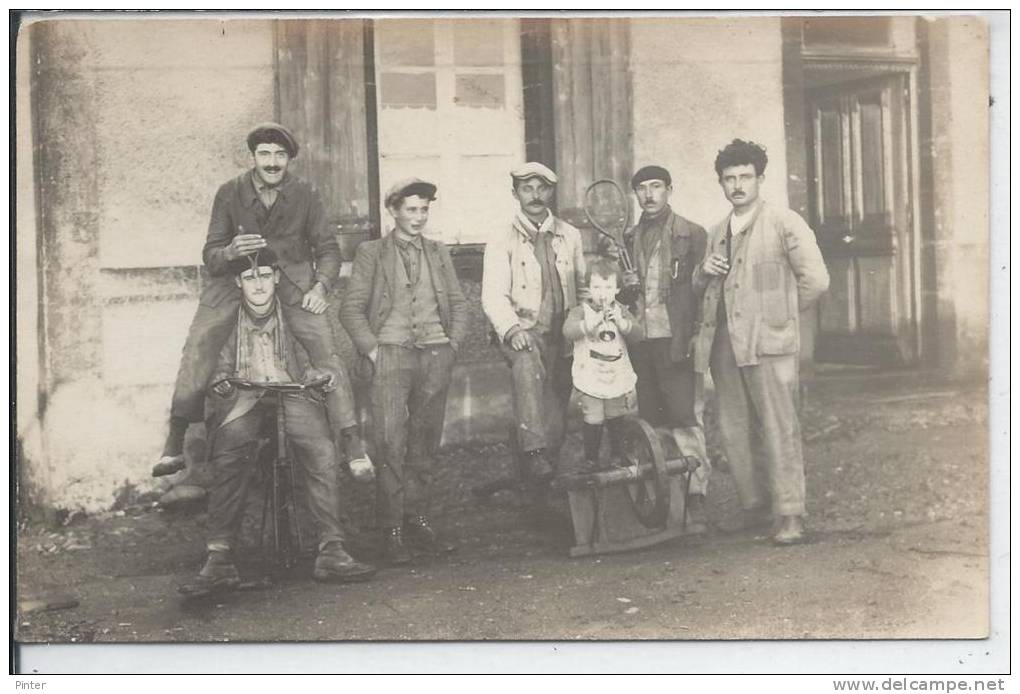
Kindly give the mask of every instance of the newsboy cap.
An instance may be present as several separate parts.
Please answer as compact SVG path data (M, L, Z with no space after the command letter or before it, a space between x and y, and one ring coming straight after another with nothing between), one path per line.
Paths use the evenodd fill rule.
M252 268L252 259L253 257L256 267L268 266L274 268L278 267L278 258L275 252L269 247L265 247L252 254L243 255L227 263L227 269L230 275L237 276Z
M634 175L631 180L631 188L633 189L645 181L654 180L662 180L666 186L671 186L671 175L665 168L657 165L650 165L640 168Z
M431 183L415 177L411 177L399 181L392 185L387 192L384 201L386 207L392 207L402 202L403 198L416 195L429 200L435 200L435 195L437 190L437 186Z
M247 136L247 143L249 150L253 153L258 145L268 143L277 144L287 150L291 159L297 156L299 149L298 143L292 132L284 126L274 122L265 122L257 125Z
M550 168L539 162L527 162L516 167L509 172L514 181L525 180L533 177L537 177L541 178L551 185L555 185L558 181L557 175Z

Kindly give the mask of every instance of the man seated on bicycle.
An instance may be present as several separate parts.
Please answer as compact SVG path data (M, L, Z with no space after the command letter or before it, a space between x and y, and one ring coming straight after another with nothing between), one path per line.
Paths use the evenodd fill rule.
M263 426L276 398L263 398L265 391L258 388L238 388L224 379L237 378L255 383L308 382L327 377L326 392L336 385L336 375L311 368L288 329L274 292L280 276L275 253L266 247L252 256L242 256L228 265L244 297L237 313L236 325L220 355L212 376L206 407L210 457L216 475L209 499L208 559L193 583L180 591L192 595L238 587L240 581L234 556ZM375 573L375 568L357 561L346 552L339 517L339 463L326 415L322 395L310 389L281 395L285 416L285 433L294 457L303 466L308 505L314 520L319 540L313 575L316 580L341 582L363 580Z

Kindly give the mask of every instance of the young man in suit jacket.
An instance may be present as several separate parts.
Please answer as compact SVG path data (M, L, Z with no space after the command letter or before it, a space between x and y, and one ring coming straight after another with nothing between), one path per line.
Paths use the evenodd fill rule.
M385 204L395 223L392 232L380 239L363 242L357 249L351 282L340 311L340 320L373 373L371 390L377 476L377 510L381 527L385 528L384 555L391 564L406 564L412 560L408 545L433 553L451 551L456 547L438 537L429 519L430 488L432 481L431 458L441 438L447 392L456 353L466 334L468 309L446 245L422 236L428 220L430 203L435 199L436 186L420 179L407 179L396 184L386 193Z

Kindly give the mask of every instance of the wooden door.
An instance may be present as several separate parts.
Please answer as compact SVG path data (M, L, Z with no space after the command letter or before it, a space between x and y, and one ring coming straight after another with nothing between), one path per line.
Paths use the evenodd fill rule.
M831 276L830 290L819 305L819 330L815 356L817 361L863 364L906 364L917 359L916 310L913 299L913 198L910 173L908 75L898 74L809 91L808 105L811 128L810 157L811 183L809 191L813 224Z

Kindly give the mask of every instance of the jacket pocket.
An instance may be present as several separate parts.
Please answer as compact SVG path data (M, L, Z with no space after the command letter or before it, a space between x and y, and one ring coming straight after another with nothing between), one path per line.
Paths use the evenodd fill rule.
M794 317L790 310L786 287L787 272L784 263L772 260L755 263L753 274L753 284L760 301L760 308L764 323L768 326L782 328Z
M781 326L771 325L763 321L758 337L757 355L785 355L797 353L799 345L799 325L797 320L791 319Z

